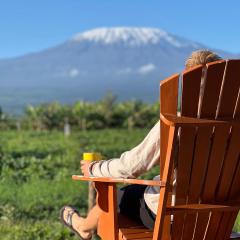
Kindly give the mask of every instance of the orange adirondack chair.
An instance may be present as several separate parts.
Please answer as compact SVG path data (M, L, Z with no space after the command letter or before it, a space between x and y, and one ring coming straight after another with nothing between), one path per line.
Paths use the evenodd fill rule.
M178 85L180 74L176 74L161 82L160 93L161 112L160 116L161 122L161 142L160 171L161 181L131 179L97 178L93 177L73 176L73 180L81 180L94 181L98 194L97 203L103 211L99 221L98 234L105 240L131 239L178 240L182 239L187 240L215 240L230 239L231 232L240 207L240 85L240 60L222 60L202 66L198 66L193 69L183 72L181 76L181 92ZM158 211L153 232L117 214L116 201L116 182L132 184L160 185L160 195ZM177 185L173 187L173 168L177 161ZM175 206L171 205L173 188L175 193ZM177 116L177 106L181 106L181 116ZM180 104L178 96L179 91L181 98Z

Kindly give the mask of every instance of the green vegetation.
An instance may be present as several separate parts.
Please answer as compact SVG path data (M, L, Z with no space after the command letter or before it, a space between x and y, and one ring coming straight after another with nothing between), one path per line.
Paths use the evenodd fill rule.
M124 151L134 146L141 141L147 132L147 129L143 130L138 129L132 130L130 135L128 130L120 129L110 130L108 129L99 131L86 131L76 132L68 137L64 137L62 133L57 131L48 132L18 131L2 131L0 141L0 230L0 240L34 240L38 239L47 240L59 240L78 239L73 237L69 230L61 225L58 219L59 211L63 205L70 204L74 206L79 210L82 215L86 214L87 204L87 183L71 181L71 174L80 174L79 163L83 152L88 151L100 151L106 158L117 157Z
M116 128L126 128L130 129L138 127L151 127L158 119L159 103L151 104L147 104L137 100L122 102L117 102L115 97L109 93L101 100L97 102L89 102L79 101L72 105L62 105L56 102L56 103L43 104L38 106L29 106L25 109L25 113L20 117L16 118L3 113L0 107L0 129L14 129L37 130L62 130L65 123L69 123L72 128L82 130L93 129Z

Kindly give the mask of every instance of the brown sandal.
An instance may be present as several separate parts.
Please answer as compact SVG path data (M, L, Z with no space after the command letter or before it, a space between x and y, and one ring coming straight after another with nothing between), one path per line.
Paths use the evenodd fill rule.
M78 211L77 213L77 210L70 206L64 206L60 211L60 219L63 224L69 228L82 240L90 240L92 239L92 235L90 238L84 238L76 231L77 230L73 228L72 223L72 218L73 214L77 214L80 218ZM65 221L64 216L64 211L65 211L67 207L71 209L68 213L67 215L67 219Z

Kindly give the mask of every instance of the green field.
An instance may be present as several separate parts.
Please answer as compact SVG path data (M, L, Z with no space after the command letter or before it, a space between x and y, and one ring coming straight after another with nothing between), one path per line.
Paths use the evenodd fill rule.
M74 182L70 179L72 174L80 174L79 163L83 152L88 151L100 151L106 158L117 157L124 151L136 145L146 134L147 130L133 130L130 135L127 130L119 130L85 131L73 133L70 137L66 138L61 132L26 132L2 131L0 139L0 171L1 175L0 194L0 240L12 239L31 240L41 239L48 240L73 239L69 231L60 224L58 218L59 209L66 204L70 204L76 207L82 214L86 213L87 184L78 182Z
M130 131L122 129L107 130L74 132L71 136L67 138L60 132L42 132L24 131L20 132L10 131L2 131L0 139L0 172L1 176L0 193L0 240L58 240L77 239L64 227L59 223L58 214L61 207L66 204L70 204L76 207L82 215L86 214L87 185L83 183L71 181L71 174L80 174L79 163L83 152L92 151L99 151L107 158L118 157L122 152L131 148L141 141L147 132L147 129L143 130L137 129ZM147 173L149 178L156 173ZM236 229L240 229L239 225L236 224Z

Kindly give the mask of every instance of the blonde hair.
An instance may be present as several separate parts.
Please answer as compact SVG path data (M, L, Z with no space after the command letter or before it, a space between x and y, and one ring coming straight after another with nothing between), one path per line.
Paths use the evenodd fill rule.
M221 59L222 58L215 53L211 51L202 49L204 50L199 50L192 52L192 53L188 58L185 63L185 68L188 69L189 69L197 65L204 65L210 62L213 62Z

